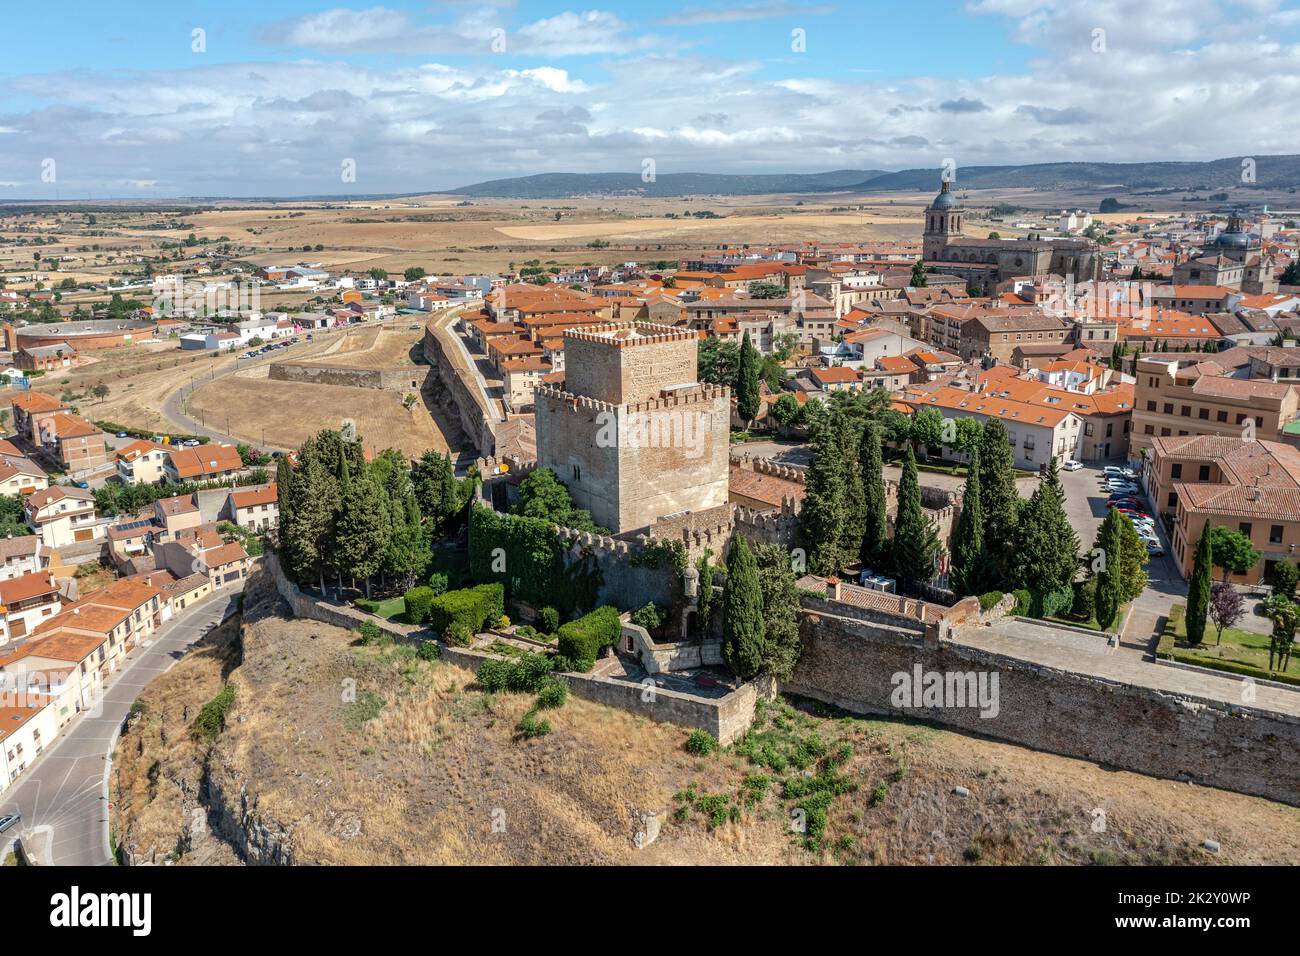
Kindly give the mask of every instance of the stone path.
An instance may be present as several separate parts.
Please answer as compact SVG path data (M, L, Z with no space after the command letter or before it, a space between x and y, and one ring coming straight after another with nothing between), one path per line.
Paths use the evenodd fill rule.
M1300 692L1260 685L1252 687L1256 699L1249 703L1242 698L1247 685L1242 679L1226 675L1209 674L1160 664L1144 659L1142 652L1129 646L1110 647L1103 638L1009 618L988 627L959 628L952 639L956 643L1055 668L1140 687L1257 708L1300 717Z

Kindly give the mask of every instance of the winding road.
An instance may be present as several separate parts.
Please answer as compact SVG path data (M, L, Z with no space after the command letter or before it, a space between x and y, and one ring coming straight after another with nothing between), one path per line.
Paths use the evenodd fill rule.
M114 864L110 849L108 787L112 752L127 714L145 685L170 668L213 627L235 612L242 587L223 591L186 609L184 613L161 626L148 643L133 650L125 665L106 680L101 714L76 717L9 791L0 797L0 815L18 810L23 818L18 828L5 834L0 846L0 858L6 855L13 840L23 833L46 832L46 862L53 865L97 866Z

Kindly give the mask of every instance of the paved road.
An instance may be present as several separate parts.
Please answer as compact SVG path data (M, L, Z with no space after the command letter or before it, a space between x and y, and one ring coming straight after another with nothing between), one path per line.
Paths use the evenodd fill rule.
M190 608L180 617L163 625L148 645L134 649L126 665L107 681L101 715L74 718L54 745L46 750L15 786L0 799L0 814L20 810L23 830L50 827L51 862L56 865L112 865L109 843L107 797L111 750L130 707L147 683L168 669L211 628L235 610L238 590L226 590ZM0 846L0 859L8 852L8 846ZM11 831L5 838L18 836Z
M1144 652L1161 628L1172 604L1186 599L1187 586L1168 551L1169 542L1162 526L1157 523L1157 534L1166 546L1166 556L1150 558L1147 567L1149 581L1146 589L1133 603L1122 637L1123 646ZM1088 465L1078 471L1060 473L1066 494L1066 513L1079 538L1081 551L1086 554L1091 550L1098 530L1106 515L1108 494L1101 484L1101 465Z

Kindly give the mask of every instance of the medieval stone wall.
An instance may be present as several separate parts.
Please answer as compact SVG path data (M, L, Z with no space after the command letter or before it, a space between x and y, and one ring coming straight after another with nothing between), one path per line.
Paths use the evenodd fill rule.
M913 632L808 609L802 619L803 654L791 680L781 688L859 713L906 715L997 739L1159 777L1182 779L1300 805L1300 719L1264 710L1114 682L1082 673L1068 672L945 641L927 640ZM895 707L893 674L914 673L918 664L923 672L998 674L997 716L981 717L977 707Z
M269 378L273 380L410 392L420 392L434 375L432 367L418 366L380 369L294 362L277 362L270 365Z

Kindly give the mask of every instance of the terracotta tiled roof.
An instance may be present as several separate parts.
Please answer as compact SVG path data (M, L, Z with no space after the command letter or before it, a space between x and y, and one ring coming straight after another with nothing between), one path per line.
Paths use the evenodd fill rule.
M261 505L278 503L278 485L273 482L264 487L247 490L231 492L230 497L236 508L246 508Z

